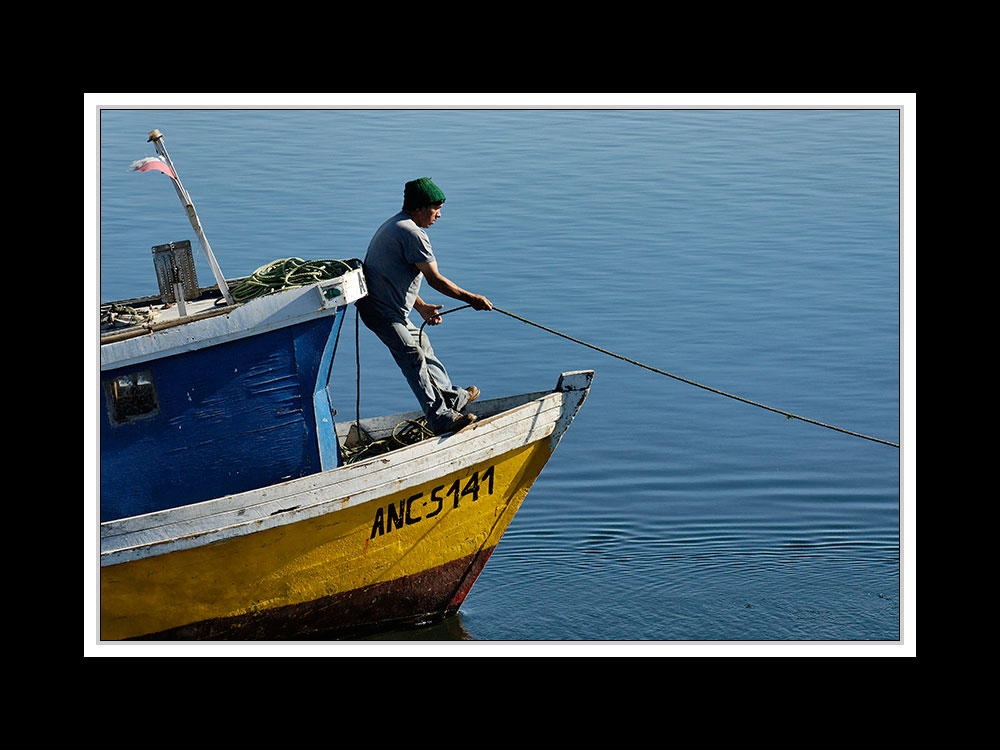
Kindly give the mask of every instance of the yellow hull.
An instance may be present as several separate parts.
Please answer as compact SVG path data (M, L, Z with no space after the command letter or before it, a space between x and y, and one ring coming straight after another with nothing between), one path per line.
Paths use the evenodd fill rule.
M555 447L545 438L418 485L350 505L313 517L197 546L102 567L100 580L101 640L139 638L256 639L328 634L332 637L444 617L456 612Z

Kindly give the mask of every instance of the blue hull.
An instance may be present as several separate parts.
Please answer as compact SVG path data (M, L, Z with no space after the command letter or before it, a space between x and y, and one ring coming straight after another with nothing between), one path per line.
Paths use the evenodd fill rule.
M337 466L339 459L326 385L346 307L332 315L191 352L182 353L101 373L101 522L170 508L270 485ZM138 396L122 408L119 394L138 382Z

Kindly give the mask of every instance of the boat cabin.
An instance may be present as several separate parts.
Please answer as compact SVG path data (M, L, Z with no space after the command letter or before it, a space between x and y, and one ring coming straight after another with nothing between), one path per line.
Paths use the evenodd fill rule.
M327 388L339 333L348 305L366 294L360 260L324 261L338 272L311 283L262 293L243 301L238 293L251 278L230 280L233 303L224 298L218 287L198 288L187 242L152 248L161 294L101 305L100 441L101 445L101 522L133 516L272 485L336 467L342 462Z

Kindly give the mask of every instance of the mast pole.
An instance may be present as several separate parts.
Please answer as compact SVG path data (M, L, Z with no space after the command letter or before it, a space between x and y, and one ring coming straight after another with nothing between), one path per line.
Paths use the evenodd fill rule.
M179 175L167 152L162 135L159 130L155 129L149 132L148 142L153 142L157 152L170 167L174 174L173 183L179 197L200 244L207 258L220 291L230 306L234 304L228 285L212 251L211 247L205 235L196 211L190 196L184 188L180 180Z

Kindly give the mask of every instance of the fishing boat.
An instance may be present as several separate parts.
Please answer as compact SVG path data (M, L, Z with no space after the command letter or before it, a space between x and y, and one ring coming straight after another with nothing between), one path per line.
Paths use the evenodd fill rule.
M157 130L152 132L162 171L172 179L215 276L215 286L198 286L188 240L152 247L160 294L103 304L100 343L100 636L102 640L269 640L358 637L371 632L438 622L455 614L587 396L593 371L562 372L548 390L477 401L467 407L479 419L458 432L441 436L419 431L421 413L338 420L329 385L337 360L339 334L351 305L367 294L362 263L356 259L282 262L282 282L261 290L260 275L225 279Z

